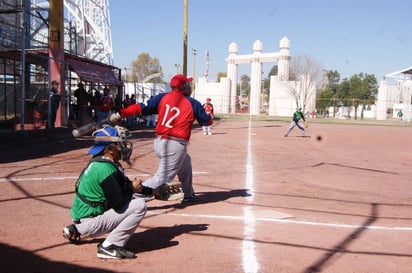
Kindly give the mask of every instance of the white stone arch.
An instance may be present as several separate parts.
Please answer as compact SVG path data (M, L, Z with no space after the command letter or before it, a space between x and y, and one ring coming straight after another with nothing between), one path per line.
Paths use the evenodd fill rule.
M229 113L236 113L236 92L238 72L238 65L251 63L251 87L249 109L250 114L259 116L260 112L261 100L260 102L261 94L262 68L262 63L269 62L278 62L278 79L283 80L289 80L289 66L291 57L289 49L290 49L290 41L286 36L280 40L279 47L281 51L270 53L262 53L263 45L261 41L257 40L253 45L253 53L246 55L238 55L238 47L236 43L231 43L229 46L229 54L227 60L227 76L230 90L229 94L230 98Z

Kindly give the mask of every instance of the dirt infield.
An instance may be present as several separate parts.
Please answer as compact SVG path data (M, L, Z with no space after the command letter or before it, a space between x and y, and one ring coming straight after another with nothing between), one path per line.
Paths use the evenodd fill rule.
M148 202L148 213L126 247L137 253L138 259L123 261L107 261L96 258L96 244L104 238L85 239L80 245L69 244L61 237L61 228L70 223L69 209L73 198L74 181L89 158L86 154L92 142L64 137L46 141L39 141L5 149L1 158L0 171L0 272L31 272L35 273L68 272L154 272L158 273L229 272L320 272L353 273L387 272L408 273L412 267L412 155L410 151L412 127L406 126L380 126L329 124L310 124L304 139L295 128L288 138L282 137L288 124L281 122L245 120L232 121L222 120L216 123L213 136L203 136L199 128L194 128L189 149L193 165L195 187L202 201L185 207L177 201L165 202L156 200ZM129 167L125 165L128 176L145 179L157 169L157 161L152 148L153 131L144 129L133 131L134 150L132 155L133 165Z

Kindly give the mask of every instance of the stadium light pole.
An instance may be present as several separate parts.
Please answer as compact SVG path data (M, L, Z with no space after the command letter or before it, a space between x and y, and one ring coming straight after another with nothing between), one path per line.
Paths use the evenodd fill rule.
M131 69L128 67L124 67L125 73L125 91L128 95L128 73L127 71Z

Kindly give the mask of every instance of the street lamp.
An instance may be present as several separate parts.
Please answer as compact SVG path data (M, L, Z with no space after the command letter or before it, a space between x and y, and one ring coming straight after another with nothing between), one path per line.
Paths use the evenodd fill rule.
M195 71L196 61L197 49L193 48L192 47L193 61L193 78L194 80L192 82L193 98L194 97L195 83L196 78Z
M125 90L128 95L128 90L127 75L127 71L131 69L128 67L124 67L125 73Z
M174 65L176 68L176 74L179 74L180 66L180 64L174 64Z

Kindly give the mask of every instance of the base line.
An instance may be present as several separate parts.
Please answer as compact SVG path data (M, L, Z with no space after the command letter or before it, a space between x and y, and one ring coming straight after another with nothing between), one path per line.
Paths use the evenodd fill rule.
M372 230L395 231L405 231L410 232L412 231L412 227L402 227L372 226L354 225L334 223L328 223L308 221L303 221L287 219L278 219L263 217L255 217L254 220L256 221L280 223L281 224L309 225L314 226L321 226L334 228L355 229L368 229ZM245 222L245 216L216 215L194 214L180 214L164 212L148 212L148 214L155 215L165 215L183 217L191 217L206 218L228 220L234 220L241 221Z

